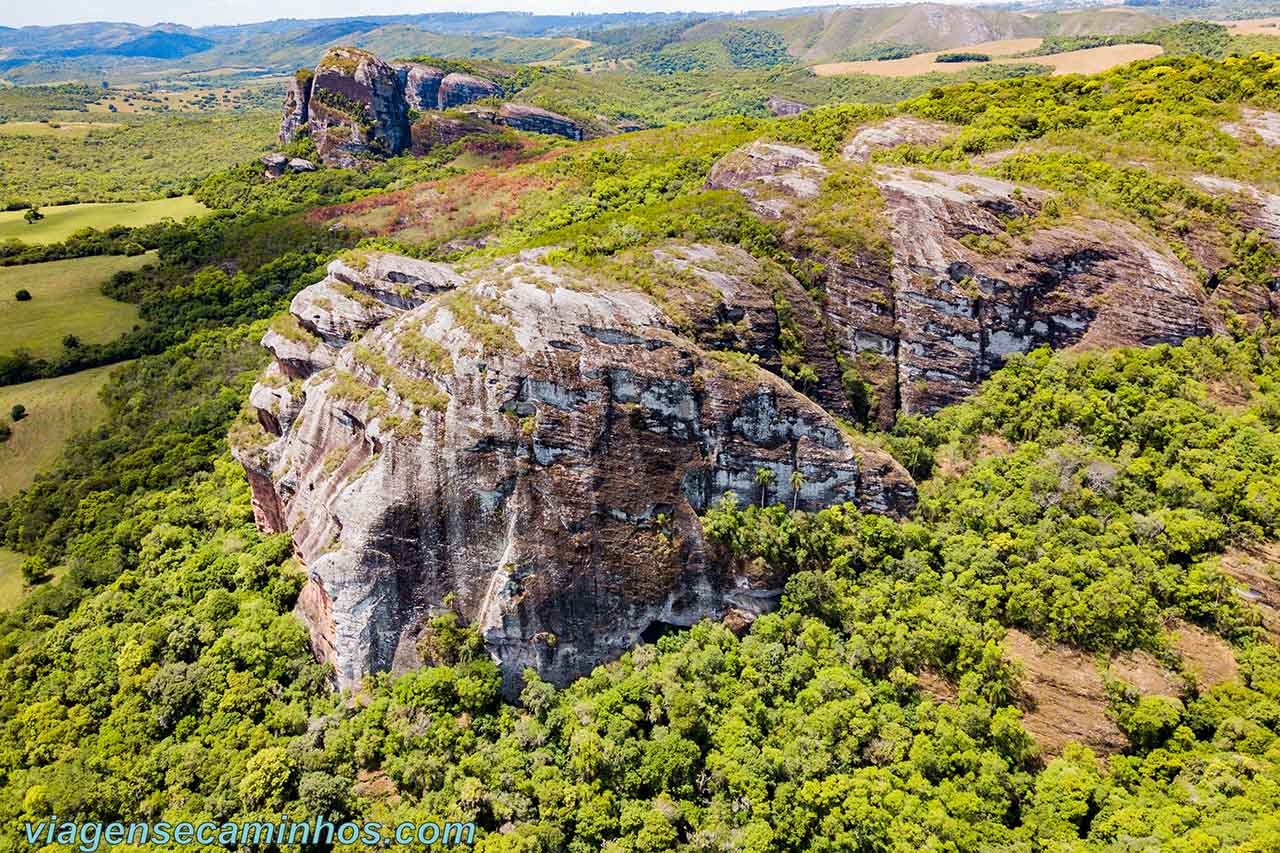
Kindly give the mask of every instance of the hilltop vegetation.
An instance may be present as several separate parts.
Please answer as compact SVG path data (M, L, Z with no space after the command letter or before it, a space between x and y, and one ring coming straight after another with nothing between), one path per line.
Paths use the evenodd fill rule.
M1280 330L1273 319L1179 347L1016 356L972 399L929 417L913 417L863 439L888 447L921 482L919 509L899 521L841 506L812 514L723 503L705 516L707 534L746 569L759 561L790 573L780 608L740 635L710 623L664 637L560 690L530 675L517 704L501 700L499 673L476 634L446 614L433 621L423 641L431 666L399 677L373 676L355 701L332 694L292 610L304 581L287 536L264 536L253 526L248 489L224 439L266 357L258 344L270 318L360 236L329 224L386 207L385 231L362 244L468 263L536 246L565 271L626 262L624 251L669 237L720 240L782 262L780 226L753 217L740 195L704 189L713 162L754 138L810 146L832 169L832 210L806 237L817 246L870 240L876 191L864 166L839 165L839 149L859 127L899 110L955 125L947 139L880 152L881 161L998 174L1058 193L1041 221L1009 221L1011 233L1080 211L1128 222L1175 248L1201 232L1227 255L1219 285L1275 278L1276 249L1240 233L1237 213L1191 185L1191 175L1235 176L1280 189L1276 158L1221 131L1243 107L1280 105L1280 57L1210 59L1188 55L1144 61L1097 76L904 85L902 105L831 105L788 119L763 118L758 96L793 78L775 69L742 71L743 95L714 95L713 76L605 77L597 89L569 92L584 108L718 119L541 151L528 161L489 150L485 167L464 170L465 141L420 160L397 158L365 172L330 169L265 181L256 162L219 172L200 183L199 198L219 212L203 221L82 235L53 248L6 248L10 261L106 252L128 240L158 251L155 264L113 277L105 294L136 304L146 329L89 355L102 361L141 355L105 383L103 426L75 437L30 487L0 503L0 545L67 570L0 619L0 820L296 819L473 820L481 851L1098 850L1268 850L1280 845L1280 650L1220 566L1224 553L1280 539ZM1123 751L1105 756L1074 744L1055 754L1028 734L1022 672L1007 652L1011 629L1088 652L1109 675L1105 712L1123 734ZM1228 645L1239 673L1217 685L1196 678L1169 628L1189 624ZM1178 684L1168 694L1144 695L1111 676L1113 656L1141 651L1172 671ZM423 238L408 217L435 202L452 208L446 224ZM81 363L3 364L5 378L81 367ZM977 158L1016 144L1020 152L997 162ZM804 285L821 286L813 270L792 264ZM541 73L531 90L569 77ZM5 834L0 853L22 847Z

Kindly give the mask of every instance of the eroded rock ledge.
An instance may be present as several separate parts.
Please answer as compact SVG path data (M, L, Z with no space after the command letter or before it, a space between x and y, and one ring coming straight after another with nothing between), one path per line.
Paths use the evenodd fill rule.
M301 292L263 341L276 358L251 395L257 423L236 428L233 450L249 472L258 524L268 531L288 531L310 578L299 604L318 654L334 664L340 686L353 686L369 671L415 667L423 621L448 607L481 630L512 689L527 666L560 683L622 653L643 637L710 617L749 618L774 606L784 581L765 567L733 568L708 546L697 514L730 491L744 501L761 500L760 470L772 472L764 497L811 510L847 501L878 512L903 513L914 504L914 484L899 466L778 377L780 324L771 292L796 283L735 248L676 242L628 259L625 268L648 267L665 282L661 306L626 276L546 266L533 254L464 273L440 265L377 253L332 264L327 279Z
M1045 345L1053 347L1169 344L1226 330L1224 317L1197 279L1164 245L1130 224L1079 217L1063 219L1012 238L1006 223L1037 214L1048 196L1044 191L984 176L865 164L875 148L946 137L946 126L898 118L862 129L842 153L854 166L824 163L816 153L793 145L755 142L726 156L710 172L708 188L737 190L761 217L781 222L790 252L821 271L820 327L839 365L850 367L871 391L873 415L887 427L899 412L927 413L968 396L1011 355ZM805 225L816 211L830 220L844 214L829 198L827 184L839 167L865 170L881 200L877 237L888 243L828 252L807 242ZM839 388L826 378L811 394L835 412L842 413Z

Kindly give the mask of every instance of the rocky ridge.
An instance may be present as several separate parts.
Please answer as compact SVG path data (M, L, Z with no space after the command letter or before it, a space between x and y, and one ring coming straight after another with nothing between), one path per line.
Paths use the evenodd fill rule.
M778 500L810 510L848 501L875 512L904 513L914 504L914 485L899 465L775 375L782 362L775 288L799 288L788 276L733 247L670 242L602 272L547 266L535 252L469 271L377 253L331 264L327 278L301 292L263 340L275 360L250 397L257 423L241 425L232 440L249 475L257 523L266 530L290 533L309 580L298 604L319 655L335 664L340 686L352 686L367 672L420 664L419 641L430 617L450 608L481 631L513 690L526 666L560 683L671 627L727 616L740 624L775 605L784 580L768 567L732 565L707 543L698 514L730 492L743 501ZM642 268L670 282L660 305L627 275Z
M491 80L419 63L388 64L367 51L347 46L329 48L314 70L300 69L286 86L279 140L286 145L305 133L315 142L321 160L328 165L350 167L367 158L397 155L410 149L416 135L410 121L410 111L426 112L450 110L486 98L503 97L502 86ZM572 119L533 107L506 103L495 115L495 122L521 130L582 139L583 129Z
M1067 218L1011 238L1006 222L1036 215L1048 197L1044 191L985 176L864 164L877 147L945 138L947 126L910 119L892 119L861 130L844 149L845 160L869 171L884 206L878 215L889 246L869 245L842 253L814 251L800 225L823 200L827 182L841 166L826 165L816 153L796 146L758 141L726 156L711 170L707 187L737 190L759 216L783 223L789 250L820 268L822 330L840 364L850 366L872 394L874 416L887 427L899 413L927 413L968 396L1012 354L1040 347L1102 347L1172 343L1225 330L1225 313L1173 252L1130 224L1081 217ZM824 376L828 399L842 393Z

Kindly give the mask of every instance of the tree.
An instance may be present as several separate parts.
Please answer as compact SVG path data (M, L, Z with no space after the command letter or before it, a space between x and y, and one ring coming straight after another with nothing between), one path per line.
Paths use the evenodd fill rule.
M14 404L11 409L11 414L12 420L16 422L21 420L28 415L24 405L20 404Z
M17 291L15 295L15 299L20 302L30 301L32 298L31 293L25 288Z
M39 556L30 556L25 559L21 566L21 572L24 582L28 585L33 586L48 580L50 576L50 567L47 561Z
M41 213L38 208L33 206L33 207L27 209L23 217L27 224L32 224L45 218L44 214Z
M800 489L806 481L804 474L798 468L791 473L790 484L793 490L793 502L792 511L795 512L797 508Z
M768 486L774 482L776 475L772 469L768 468L761 468L756 471L755 480L761 489L760 495L761 507L765 506L767 498Z

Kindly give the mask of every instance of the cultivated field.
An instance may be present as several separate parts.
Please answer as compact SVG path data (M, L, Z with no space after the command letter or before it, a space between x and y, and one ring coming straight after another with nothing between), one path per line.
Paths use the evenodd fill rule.
M133 305L110 299L100 292L100 285L118 270L134 270L155 259L152 254L133 256L98 256L0 268L0 305L4 306L5 323L0 332L0 354L8 354L19 348L26 348L39 357L54 356L61 350L64 335L75 335L84 343L105 343L127 331L138 322L137 308ZM30 301L17 301L14 294L24 288L33 295Z
M1237 21L1216 21L1229 29L1233 35L1259 34L1280 36L1280 17L1268 17Z
M1071 51L1047 56L1019 57L1014 55L1037 48L1042 39L1028 38L982 43L953 50L925 53L902 59L832 63L814 66L812 70L819 76L862 74L897 77L915 76L936 72L952 73L1000 63L1037 64L1053 68L1055 74L1096 73L1133 61L1160 55L1164 51L1160 46L1147 44L1124 44ZM991 62L970 62L940 63L935 60L941 53L985 53L992 57Z
M97 395L115 365L109 365L64 376L0 388L0 418L13 429L11 438L0 444L0 499L9 496L31 483L36 472L48 468L56 459L63 445L72 434L93 427L103 417L104 407ZM28 415L14 424L10 417L11 407L18 403L26 407Z
M179 220L209 212L206 208L190 195L144 202L92 203L40 208L46 218L33 224L26 223L23 218L24 210L0 212L0 240L15 238L28 243L48 243L61 241L80 228L91 227L104 230L115 225L138 226L157 222L165 218Z

